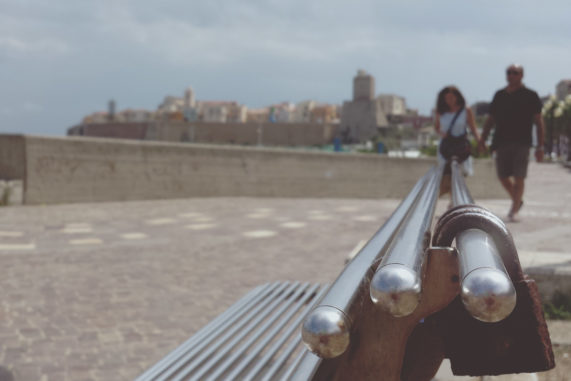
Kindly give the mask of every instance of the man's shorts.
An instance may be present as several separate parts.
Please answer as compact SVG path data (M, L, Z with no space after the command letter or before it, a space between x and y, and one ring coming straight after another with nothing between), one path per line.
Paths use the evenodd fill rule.
M514 143L510 144L507 144L497 148L496 153L496 170L499 178L506 178L511 176L525 178L527 175L527 169L529 160L530 150L530 146Z

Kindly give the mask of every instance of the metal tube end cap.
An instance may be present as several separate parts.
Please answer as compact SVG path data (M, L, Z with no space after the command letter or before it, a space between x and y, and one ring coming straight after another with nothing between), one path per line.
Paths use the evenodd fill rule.
M350 319L340 310L331 306L318 306L306 317L302 326L302 339L308 349L321 358L332 358L340 356L348 348L350 340Z
M509 316L515 307L517 298L515 289L508 275L501 271L491 268L478 268L464 277L461 287L461 297L464 305L468 312L475 318L484 322L497 322L502 320Z
M370 289L370 295L373 302L392 315L396 317L400 317L410 315L416 308L420 302L421 292L421 281L416 272L403 265L393 263L379 268L371 280Z

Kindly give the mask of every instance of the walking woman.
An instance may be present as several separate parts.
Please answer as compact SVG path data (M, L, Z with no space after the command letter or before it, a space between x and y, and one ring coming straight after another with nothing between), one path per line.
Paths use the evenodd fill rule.
M435 121L435 130L441 137L438 152L438 159L439 163L449 162L454 155L461 164L464 175L473 175L473 168L471 153L471 146L467 137L468 127L477 142L480 137L475 124L475 119L473 113L470 108L466 106L465 98L455 86L447 86L440 91L437 98ZM448 165L445 171L441 188L441 195L450 192L450 170Z

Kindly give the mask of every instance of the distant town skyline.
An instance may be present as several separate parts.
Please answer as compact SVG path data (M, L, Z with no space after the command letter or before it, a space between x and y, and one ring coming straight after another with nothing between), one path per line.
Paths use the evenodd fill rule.
M340 104L351 98L353 76L357 69L364 69L376 78L376 94L389 93L406 97L407 106L427 115L433 106L437 92L446 85L455 84L462 90L468 102L489 101L497 89L504 85L504 70L509 63L518 62L525 66L525 83L541 95L554 94L558 81L571 77L569 39L571 28L567 18L571 8L566 0L558 0L538 6L536 2L511 0L499 2L488 0L478 2L420 1L396 2L364 0L347 4L336 1L252 1L185 2L170 0L158 3L145 0L127 1L74 2L70 0L12 2L0 0L0 60L3 70L0 75L0 133L18 133L60 135L86 115L106 108L109 99L115 99L118 109L155 109L167 94L179 95L189 84L203 100L228 100L256 108L287 101L297 103L309 99L326 103Z

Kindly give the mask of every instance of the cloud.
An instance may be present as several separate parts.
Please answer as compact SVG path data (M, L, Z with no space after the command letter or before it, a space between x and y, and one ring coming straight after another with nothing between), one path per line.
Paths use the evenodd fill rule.
M31 57L44 58L61 55L67 53L69 49L68 45L63 41L51 38L44 38L32 41L14 37L0 37L0 57L16 58L19 57Z
M230 6L236 9L236 14L230 15L228 23L219 23L216 18L208 22L192 19L182 20L177 17L159 17L148 19L137 16L137 12L127 7L114 8L112 12L106 12L101 17L101 32L127 44L133 44L139 48L164 57L171 63L178 65L229 64L254 56L264 55L278 59L315 60L325 60L343 52L338 49L334 50L337 35L334 30L329 31L309 30L305 27L293 26L287 21L276 19L274 15L264 14L260 9L250 8L243 9ZM342 44L339 47L354 49L354 45ZM223 13L228 13L228 8Z
M310 98L322 101L339 102L350 97L351 78L359 67L376 76L377 92L391 92L405 96L410 106L429 113L437 89L449 83L459 84L469 100L488 99L503 82L503 70L509 62L516 61L526 65L526 80L541 93L551 91L558 80L569 75L570 50L567 36L571 35L568 0L556 0L540 5L530 0L433 1L343 0L208 0L102 0L90 2L67 0L0 0L0 58L4 71L0 75L0 102L4 125L32 125L33 115L43 115L42 127L61 130L85 113L98 109L111 97L117 97L119 104L134 107L154 107L165 94L181 92L188 85L193 86L201 98L234 100L256 107L283 100L299 101ZM43 110L21 108L27 101L42 106Z
M4 116L13 115L20 115L34 113L39 113L44 111L44 107L41 105L31 101L27 101L20 104L16 105L12 107L4 107L0 108L0 115L6 115Z

